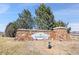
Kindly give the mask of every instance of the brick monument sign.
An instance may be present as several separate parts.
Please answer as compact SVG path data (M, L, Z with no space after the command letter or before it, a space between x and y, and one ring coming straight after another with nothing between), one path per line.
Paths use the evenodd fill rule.
M28 29L18 29L16 35L16 40L49 40L47 39L56 40L61 40L59 41L64 40L69 40L69 37L70 39L68 32L67 34L67 29L64 27L57 27L52 30L38 30L34 29L36 30Z

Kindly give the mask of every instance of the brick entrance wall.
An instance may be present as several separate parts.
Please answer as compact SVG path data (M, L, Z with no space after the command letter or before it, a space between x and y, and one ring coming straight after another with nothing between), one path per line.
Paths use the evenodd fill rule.
M33 40L32 35L32 34L37 33L41 33L41 32L49 35L49 38L47 39L56 40L68 40L69 38L69 34L67 33L67 29L63 27L58 27L54 28L54 30L37 30L25 29L18 29L16 35L16 40Z

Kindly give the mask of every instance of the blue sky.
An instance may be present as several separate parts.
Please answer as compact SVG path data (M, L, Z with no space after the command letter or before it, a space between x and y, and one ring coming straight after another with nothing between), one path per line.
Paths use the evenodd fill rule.
M72 31L79 31L79 4L75 3L77 4L70 4L72 3L69 4L65 3L67 4L62 3L58 4L59 3L50 3L52 4L47 4L45 5L50 7L52 12L53 12L54 15L56 20L61 20L65 22L65 23L69 22L69 27L73 28L72 29ZM5 3L7 4L0 4L0 31L5 31L6 26L9 22L13 22L13 21L17 20L18 16L18 14L22 12L23 9L29 9L32 15L35 16L35 9L37 9L38 8L40 4L35 4L37 3L33 4L27 3L26 4L22 4L18 3L19 4L15 4L11 3L13 4L9 4Z

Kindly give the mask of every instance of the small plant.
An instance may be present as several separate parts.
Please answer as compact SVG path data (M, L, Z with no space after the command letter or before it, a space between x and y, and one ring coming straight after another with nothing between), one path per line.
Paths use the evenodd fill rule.
M48 49L51 49L52 48L51 43L52 42L48 42Z

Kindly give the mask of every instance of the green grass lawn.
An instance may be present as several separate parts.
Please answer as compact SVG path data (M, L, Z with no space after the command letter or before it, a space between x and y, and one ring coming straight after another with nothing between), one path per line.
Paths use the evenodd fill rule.
M77 40L64 41L60 42L61 41L53 41L51 40L52 43L51 44L53 47L50 49L48 49L48 40L44 41L45 40L41 41L16 41L12 40L15 38L1 37L0 38L0 54L3 55L59 55L63 54L67 55L68 53L68 55L73 54L79 54L79 40L75 41Z

